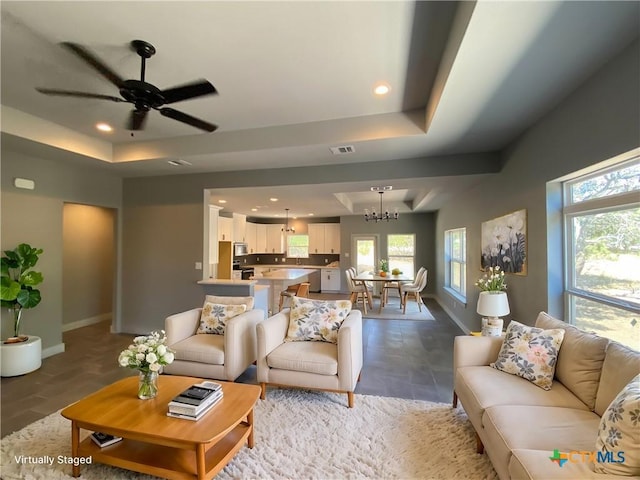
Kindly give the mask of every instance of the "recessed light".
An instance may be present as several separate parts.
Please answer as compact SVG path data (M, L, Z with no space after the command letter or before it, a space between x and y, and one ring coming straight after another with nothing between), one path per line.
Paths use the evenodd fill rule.
M217 201L219 202L217 203L226 204L227 202L227 201L223 199L221 199Z
M255 212L259 210L257 208L253 208L252 207L251 211Z
M97 129L103 132L110 132L114 129L111 126L105 123L99 123L95 125Z
M280 199L273 197L269 199L271 200L269 201L276 202Z
M375 86L373 91L375 95L382 96L383 96L390 92L391 89L389 85L385 83L380 83Z
M314 216L314 213L309 213L308 216Z

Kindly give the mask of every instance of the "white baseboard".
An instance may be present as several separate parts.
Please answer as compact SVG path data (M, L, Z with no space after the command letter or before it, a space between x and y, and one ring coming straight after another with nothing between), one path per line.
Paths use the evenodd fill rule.
M438 296L434 295L428 295L434 299L456 324L458 326L468 335L470 334L470 329L463 323L459 320L452 310L450 310L448 306L443 302L441 300Z
M91 325L107 320L112 319L112 313L110 312L79 320L74 322L68 323L62 325L62 331L64 332Z
M65 346L64 342L59 344L55 345L42 350L41 354L41 358L47 358L60 353L64 353L65 351Z

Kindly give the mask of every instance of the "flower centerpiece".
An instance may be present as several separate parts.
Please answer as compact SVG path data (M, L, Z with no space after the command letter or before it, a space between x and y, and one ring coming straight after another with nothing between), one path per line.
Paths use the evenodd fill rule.
M385 277L389 271L389 267L388 260L384 259L381 259L379 263L380 263L380 270L379 274L380 276Z
M507 287L505 279L505 274L498 265L488 268L484 276L474 284L481 290L477 305L477 313L488 318L482 318L482 336L497 336L501 335L503 326L503 321L500 316L509 314L510 312L506 291Z
M135 337L132 344L126 349L120 353L118 360L120 366L134 369L139 371L139 380L138 397L141 399L147 399L154 398L157 394L158 390L157 383L157 378L162 366L170 364L174 361L174 351L170 349L165 345L166 341L166 336L164 330L159 332L155 331L147 336L141 336Z

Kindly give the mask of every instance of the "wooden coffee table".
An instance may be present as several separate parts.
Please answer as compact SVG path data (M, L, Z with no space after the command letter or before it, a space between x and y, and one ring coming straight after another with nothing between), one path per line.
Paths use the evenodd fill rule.
M79 476L82 459L91 457L91 461L170 479L211 479L234 457L246 440L250 449L254 447L253 412L254 406L260 394L260 386L219 381L223 386L223 399L198 422L166 416L168 402L179 393L194 383L201 383L204 379L178 376L160 375L158 379L159 393L154 399L142 400L137 398L138 376L130 377L114 383L65 408L61 414L72 422L72 456L76 461L73 466L73 477ZM88 437L80 443L80 428L92 431L98 431L123 437L122 441L108 447L100 448Z

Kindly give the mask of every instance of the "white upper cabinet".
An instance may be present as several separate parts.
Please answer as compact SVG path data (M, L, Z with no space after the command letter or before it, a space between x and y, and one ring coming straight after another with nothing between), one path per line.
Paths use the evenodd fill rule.
M246 235L246 215L234 213L233 216L233 236L232 241L237 242L247 242Z
M282 230L284 227L284 225L278 224L267 224L266 226L267 238L266 253L284 253L283 238L283 234Z
M340 225L336 223L319 223L315 224L308 224L309 244L309 254L324 254L328 253L337 254L340 252Z
M255 253L267 253L267 224L256 224L256 246Z
M252 223L247 221L245 231L246 236L246 240L245 240L248 245L248 253L251 254L258 253L257 246L257 224Z
M233 241L233 219L225 217L219 217L218 222L218 241Z

